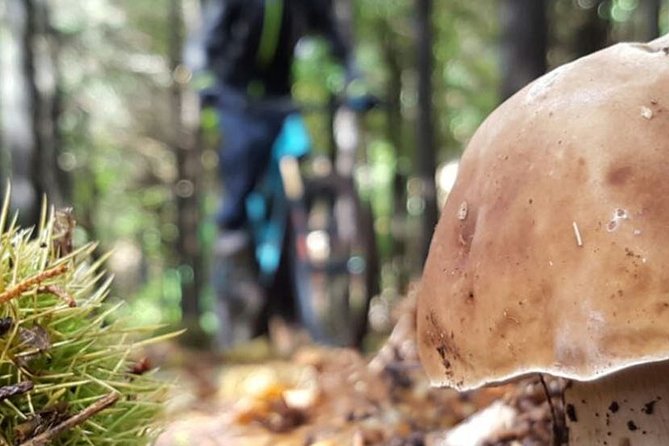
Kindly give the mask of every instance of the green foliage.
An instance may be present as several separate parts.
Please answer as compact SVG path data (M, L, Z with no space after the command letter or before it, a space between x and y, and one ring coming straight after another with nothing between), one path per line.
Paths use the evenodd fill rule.
M175 138L170 122L170 72L168 60L169 37L172 31L168 24L168 4L149 1L72 0L49 0L54 30L62 36L60 49L62 105L61 115L62 147L58 159L59 165L71 178L71 201L81 227L88 231L87 238L98 240L104 249L114 251L109 267L116 276L115 289L127 296L149 300L143 307L166 308L175 304L171 296L161 292L172 290L170 277L163 272L177 266L174 245L177 235L174 184L177 180L176 157L171 146ZM178 313L178 302L160 320L172 322Z
M483 4L464 0L446 0L434 3L433 25L434 29L434 102L440 160L456 157L479 124L497 103L497 50L494 44L497 33L497 13L494 3L487 2ZM383 95L400 93L404 136L397 151L412 158L412 154L416 100L415 61L414 0L381 1L377 0L361 0L356 3L356 26L361 64ZM401 92L392 92L392 64L398 64Z
M137 348L160 339L141 340L147 329L129 327L117 317L120 304L113 305L106 302L110 283L101 269L105 258L92 262L91 255L97 246L90 243L68 254L71 232L52 216L44 219L37 231L18 228L14 222L7 224L7 209L6 205L0 217L0 323L0 395L21 383L30 387L0 402L0 444L109 445L147 445L158 431L156 425L166 394L166 388L149 373L137 374L130 373L137 360ZM39 434L49 435L49 430L85 414L89 416L43 444L38 442ZM88 415L105 399L112 401L110 406Z
M479 125L499 102L497 87L499 82L498 63L498 47L494 44L498 34L496 5L490 2L480 3L458 0L448 0L449 7L435 8L434 22L436 38L435 54L436 66L435 84L438 124L445 151L442 155L442 160L459 156L465 145Z

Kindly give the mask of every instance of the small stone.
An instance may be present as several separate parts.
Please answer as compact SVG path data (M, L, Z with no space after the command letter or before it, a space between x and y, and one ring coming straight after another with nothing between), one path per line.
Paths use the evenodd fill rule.
M652 119L653 115L653 111L650 108L643 106L641 108L641 116L648 120Z

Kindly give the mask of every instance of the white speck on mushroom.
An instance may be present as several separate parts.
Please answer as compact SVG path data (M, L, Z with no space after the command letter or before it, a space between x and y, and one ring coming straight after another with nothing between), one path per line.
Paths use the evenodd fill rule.
M582 247L583 245L582 237L581 236L579 229L575 221L573 221L572 224L574 232L576 238L577 246Z
M463 201L460 206L457 215L458 219L462 221L466 219L468 212L468 205L467 201Z
M641 235L641 230L639 229L634 229L633 233L636 237L637 236Z
M629 214L625 209L615 208L613 212L611 219L607 225L607 232L611 232L615 231L618 227L621 220L625 220L629 219Z
M641 116L644 118L649 120L652 119L653 115L653 111L649 108L645 106L642 106L641 109Z

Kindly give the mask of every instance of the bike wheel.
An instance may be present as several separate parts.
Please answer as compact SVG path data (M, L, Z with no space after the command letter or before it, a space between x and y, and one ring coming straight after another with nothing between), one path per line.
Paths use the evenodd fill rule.
M293 225L291 249L293 278L298 312L302 323L315 341L332 345L349 346L360 346L368 328L368 312L371 299L378 291L379 267L371 212L368 205L361 202L351 182L341 177L331 177L309 183L300 224Z

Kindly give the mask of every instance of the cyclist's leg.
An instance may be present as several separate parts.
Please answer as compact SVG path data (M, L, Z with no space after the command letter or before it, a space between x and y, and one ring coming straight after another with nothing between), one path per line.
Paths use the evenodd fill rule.
M217 349L224 350L250 339L253 335L254 324L264 305L264 296L261 288L257 283L257 275L253 256L253 252L249 237L244 229L234 230L221 230L214 246L212 281L216 295L216 312L220 326L216 338Z
M213 283L217 298L216 302L220 328L217 338L218 348L225 349L237 343L250 339L254 334L256 322L264 306L263 292L257 280L257 273L250 234L246 224L245 201L248 194L253 188L264 171L269 159L272 143L276 135L272 123L246 110L224 110L219 110L219 118L223 141L220 152L220 170L223 189L223 203L217 218L219 233L214 250Z

